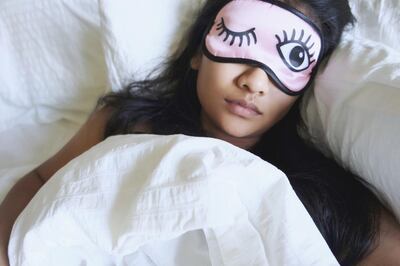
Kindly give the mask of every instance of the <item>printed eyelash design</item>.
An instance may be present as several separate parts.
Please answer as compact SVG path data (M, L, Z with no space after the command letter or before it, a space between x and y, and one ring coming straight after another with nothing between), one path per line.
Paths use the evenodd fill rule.
M257 37L255 33L255 28L252 28L246 31L240 32L236 32L229 29L226 26L223 18L221 18L221 22L217 25L217 31L220 31L218 35L219 36L220 36L225 33L226 33L226 35L223 41L226 42L231 35L232 39L230 43L231 47L234 43L237 37L238 37L240 41L239 43L239 47L241 47L243 42L244 37L246 37L247 41L247 45L250 46L251 42L251 38L249 37L253 37L255 45L257 42Z
M311 45L308 44L310 40L312 35L309 35L308 37L304 42L303 40L305 32L302 29L300 35L297 40L296 37L296 31L297 30L293 29L290 39L288 37L287 31L283 30L284 39L282 41L281 38L277 35L275 35L278 41L278 45L281 46L284 44L289 43L299 43L306 51L310 59L313 58L314 54L313 52L311 55L310 51L315 44L315 43L309 44ZM309 64L311 64L316 60L314 59L310 61Z

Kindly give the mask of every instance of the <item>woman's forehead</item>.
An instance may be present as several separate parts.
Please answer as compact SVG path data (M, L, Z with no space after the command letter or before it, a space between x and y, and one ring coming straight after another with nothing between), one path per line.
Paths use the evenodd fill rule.
M321 24L320 20L318 16L313 9L307 2L308 1L294 0L271 0L274 2L282 3L287 5L301 13L309 19L310 19L312 23L316 24L316 25L320 30L321 28ZM232 1L227 1L226 5L231 2L237 0L230 0ZM248 0L251 1L265 1L263 0ZM268 0L264 2L269 2Z
M315 24L314 21L307 15L311 12L303 12L305 9L305 7L301 8L300 10L291 6L289 6L282 1L268 0L234 0L229 2L223 7L219 11L216 16L217 18L223 16L230 15L228 14L233 13L233 15L237 21L262 21L264 24L266 20L268 23L275 22L282 24L286 23L288 19L294 22L311 24Z

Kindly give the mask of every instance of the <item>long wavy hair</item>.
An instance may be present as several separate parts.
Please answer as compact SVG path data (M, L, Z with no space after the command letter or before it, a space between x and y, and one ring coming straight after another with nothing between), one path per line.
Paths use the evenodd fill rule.
M354 265L368 254L374 247L379 224L381 205L374 195L359 179L333 161L325 157L300 137L298 133L299 127L303 127L298 100L286 116L266 133L262 138L250 151L280 168L286 173L295 191L305 206L339 262L343 265ZM203 7L182 41L185 45L179 49L163 64L144 80L134 80L119 92L113 92L99 99L98 107L107 106L113 110L104 133L104 138L112 135L133 133L134 126L143 123L150 126L151 132L155 134L184 134L194 136L205 136L200 119L201 108L196 91L197 72L190 67L191 59L201 51L201 45L204 33L219 11L229 0L208 0ZM323 52L327 59L338 44L345 26L355 23L347 0L286 0L285 2L295 7L300 6L306 9L321 30L325 48Z

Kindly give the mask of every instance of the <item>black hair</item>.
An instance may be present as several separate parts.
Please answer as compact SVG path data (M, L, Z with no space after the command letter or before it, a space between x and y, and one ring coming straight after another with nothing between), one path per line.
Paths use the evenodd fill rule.
M325 157L297 134L299 127L304 127L299 110L298 100L287 115L271 129L262 138L250 151L280 168L286 173L295 191L309 212L339 262L343 265L354 265L368 254L374 248L379 222L381 204L358 178L338 165L332 160ZM204 136L200 118L201 107L197 95L196 88L197 72L190 67L191 59L199 53L204 33L217 12L231 0L208 0L200 11L194 23L183 40L184 47L178 50L145 80L133 81L120 91L109 94L99 99L98 108L103 106L112 107L112 114L106 126L104 138L112 135L133 133L134 125L147 124L153 134L184 134L194 136ZM344 28L354 22L347 0L285 0L294 7L300 6L306 10L321 30L324 44L324 54L327 58L338 44Z

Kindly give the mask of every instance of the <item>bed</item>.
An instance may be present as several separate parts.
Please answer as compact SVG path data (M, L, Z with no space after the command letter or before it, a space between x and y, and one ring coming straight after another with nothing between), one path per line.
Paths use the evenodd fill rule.
M224 142L203 138L195 139L177 135L166 137L145 135L141 136L116 136L95 147L60 170L38 194L19 218L10 242L10 259L14 265L285 265L338 265L280 170ZM142 77L174 49L193 15L201 5L202 0L163 0L158 2L119 0L1 0L0 8L0 201L17 180L63 146L90 114L99 96L110 90L117 90L133 76ZM400 2L396 0L351 0L351 6L358 21L355 27L347 31L338 49L316 79L313 90L307 94L302 106L302 114L309 128L304 134L313 139L321 150L373 185L378 195L400 221L400 140L400 51L398 47L400 26ZM141 167L152 164L163 173L174 173L159 179ZM126 155L136 158L141 151L148 160L139 165L129 164ZM170 154L176 152L165 168L157 168L163 160L160 154ZM267 209L268 223L256 215L258 209ZM127 177L138 171L144 174L142 179L133 181ZM254 183L243 182L243 176L254 175ZM270 174L267 182L259 173L261 168ZM137 187L137 191L123 190L127 186ZM147 21L148 13L159 19ZM125 174L112 174L122 167ZM154 216L152 222L148 220L150 209ZM187 142L194 149L185 149ZM257 191L257 198L248 191ZM154 199L167 201L164 205ZM251 249L253 257L246 256ZM231 231L242 232L238 236ZM283 225L277 222L288 221Z

